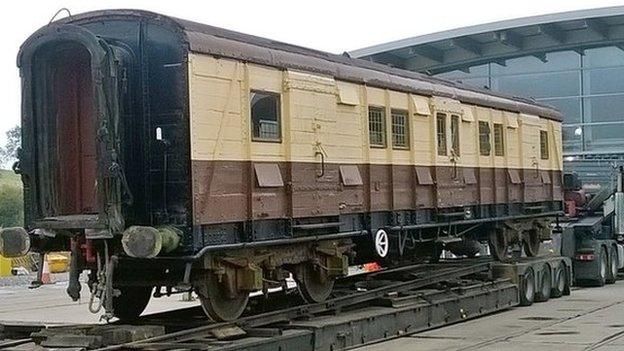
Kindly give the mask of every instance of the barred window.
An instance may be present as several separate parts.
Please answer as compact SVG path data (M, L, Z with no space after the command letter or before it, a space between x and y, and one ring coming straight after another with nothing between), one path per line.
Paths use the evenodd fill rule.
M407 149L409 148L409 133L408 116L408 112L403 110L391 110L392 124L392 145L394 148Z
M494 143L495 155L498 156L504 156L505 152L504 151L504 130L503 125L498 123L494 123Z
M369 141L371 146L384 147L386 146L386 138L385 111L383 108L373 107L369 107Z
M451 135L451 150L453 156L460 156L460 117L457 115L452 115L451 118L451 131L450 129Z
M268 141L281 142L280 112L280 95L276 93L273 93L257 91L252 90L250 95L252 130L253 140L260 141Z
M479 121L478 130L479 128L479 145L480 155L485 156L489 156L491 151L490 132L490 127L488 122Z
M549 149L548 132L546 131L540 131L540 153L541 159L545 160L549 158Z
M436 117L436 124L437 146L437 154L445 157L448 153L447 148L446 114L438 113Z

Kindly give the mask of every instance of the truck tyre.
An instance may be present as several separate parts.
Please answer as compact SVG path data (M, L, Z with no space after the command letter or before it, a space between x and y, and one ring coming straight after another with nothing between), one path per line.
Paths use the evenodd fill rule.
M550 265L544 264L541 271L541 277L539 286L535 293L535 302L545 302L550 298L552 285L552 275Z
M553 278L553 283L550 294L552 298L557 298L563 295L566 288L566 282L567 278L566 273L565 266L561 261L557 266L554 271Z
M520 292L519 290L520 298L520 306L529 306L533 304L535 297L535 275L533 269L529 266L520 280Z
M613 284L617 280L618 268L618 255L617 251L615 247L611 246L609 252L609 268L607 272L607 276L605 280L606 284Z
M563 277L565 278L563 294L565 296L569 296L571 293L571 287L573 280L572 274L569 271L569 267L565 264L563 264L564 273Z
M606 250L603 246L600 250L600 254L598 262L599 266L597 278L593 280L594 286L601 287L605 285L607 277L608 267L608 258Z

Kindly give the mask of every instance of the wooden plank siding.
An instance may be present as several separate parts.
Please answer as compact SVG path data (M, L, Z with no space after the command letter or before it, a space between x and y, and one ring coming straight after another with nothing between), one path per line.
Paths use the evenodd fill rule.
M420 96L345 82L304 72L288 71L193 53L189 55L189 85L193 219L195 225L260 219L317 217L353 213L434 208L447 208L471 205L550 201L561 201L561 123L552 120L478 106L466 105L448 98ZM281 142L252 142L249 99L251 89L280 94ZM459 116L459 155L438 155L436 147L436 117L439 112L447 115L447 148L451 148L450 119L453 114ZM386 147L370 147L368 132L368 106L381 107L385 112ZM392 147L392 110L407 111L409 148L397 149ZM284 186L260 186L253 164L276 164ZM480 155L478 121L490 123L490 156ZM504 156L495 156L493 123L503 124ZM346 165L355 165L362 184L345 184L341 167ZM543 130L549 133L549 159L540 159L539 133ZM321 162L320 153L324 155L324 171ZM514 181L514 171L521 181ZM433 181L428 183L426 171Z

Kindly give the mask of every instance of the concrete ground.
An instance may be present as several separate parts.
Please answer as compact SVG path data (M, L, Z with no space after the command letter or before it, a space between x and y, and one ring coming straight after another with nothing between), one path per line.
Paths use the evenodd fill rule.
M360 348L357 351L448 350L510 350L552 351L601 350L607 351L616 350L624 350L624 281L620 281L613 285L609 285L602 288L590 288L574 289L571 295L543 303L537 303L529 307L519 307L484 317L453 325Z
M82 298L77 302L73 302L65 292L67 281L61 281L54 284L46 285L36 289L29 289L27 285L7 286L0 287L0 321L12 321L58 323L64 324L69 323L98 323L100 314L91 314L88 309L89 297L89 291L86 284L82 284ZM165 297L151 300L145 313L152 313L195 306L200 304L196 301L182 301L182 295L174 295L170 297Z

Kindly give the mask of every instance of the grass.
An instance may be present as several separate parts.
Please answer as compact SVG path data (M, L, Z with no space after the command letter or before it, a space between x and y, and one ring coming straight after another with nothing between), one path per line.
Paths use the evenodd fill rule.
M16 186L21 188L22 186L21 177L13 172L12 170L8 170L0 169L0 186L5 185Z

